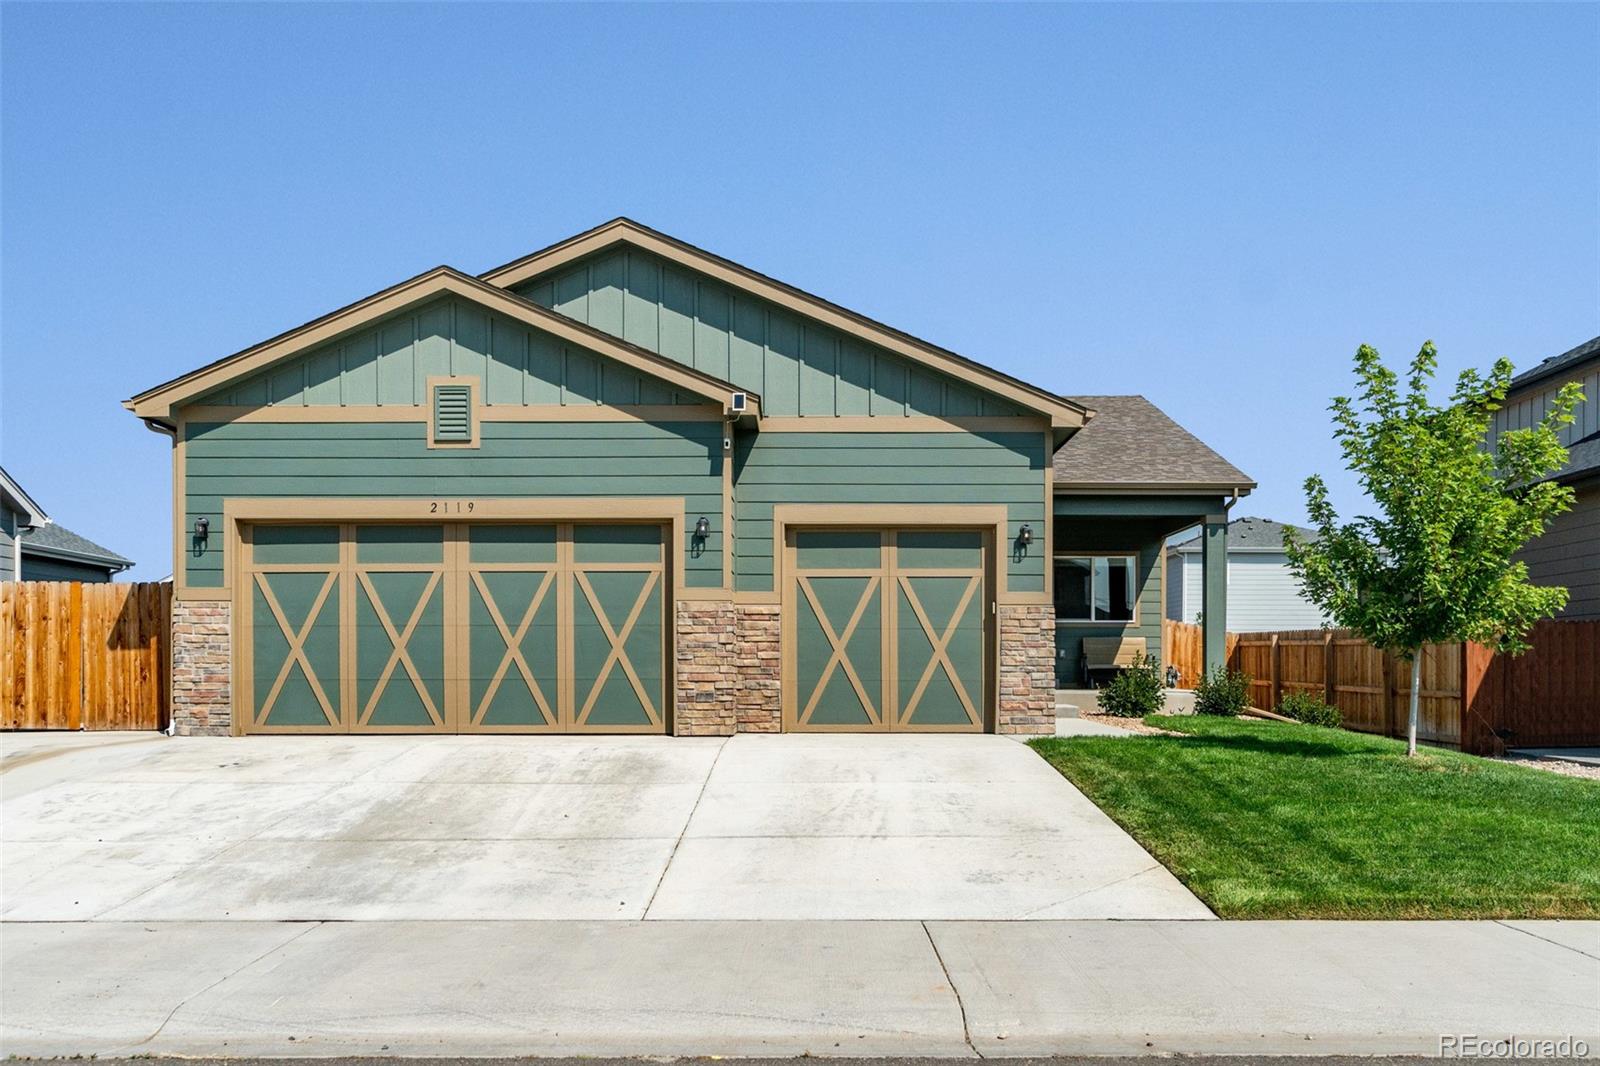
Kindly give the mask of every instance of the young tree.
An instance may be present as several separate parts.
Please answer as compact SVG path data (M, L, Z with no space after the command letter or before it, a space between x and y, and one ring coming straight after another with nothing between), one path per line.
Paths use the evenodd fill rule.
M1320 475L1305 480L1308 512L1318 536L1310 541L1286 530L1285 545L1290 565L1305 593L1341 627L1352 629L1377 647L1395 650L1412 665L1407 755L1415 755L1422 645L1469 640L1515 654L1528 649L1524 638L1533 623L1560 610L1569 598L1566 588L1530 585L1525 565L1511 556L1572 503L1573 490L1546 478L1567 460L1557 434L1583 395L1575 382L1564 387L1537 426L1500 433L1492 449L1485 443L1493 413L1503 404L1512 375L1511 362L1501 358L1486 377L1464 370L1448 403L1437 407L1427 397L1438 359L1431 341L1412 360L1403 395L1397 374L1384 366L1376 349L1363 345L1354 357L1361 411L1349 396L1336 397L1331 406L1335 435L1345 460L1380 513L1340 523Z

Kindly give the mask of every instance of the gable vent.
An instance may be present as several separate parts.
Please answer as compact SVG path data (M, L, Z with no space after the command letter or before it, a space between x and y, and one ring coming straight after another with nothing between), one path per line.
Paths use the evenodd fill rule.
M433 404L433 441L440 443L470 443L473 439L471 386L465 384L457 385L441 384L434 387Z

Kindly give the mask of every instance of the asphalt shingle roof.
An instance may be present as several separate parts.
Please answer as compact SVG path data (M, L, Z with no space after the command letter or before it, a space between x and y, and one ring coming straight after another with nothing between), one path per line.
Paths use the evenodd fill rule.
M1246 516L1231 520L1227 525L1226 546L1229 550L1245 548L1252 549L1268 548L1282 550L1284 529L1295 528L1305 539L1315 539L1317 533L1304 527L1295 526L1260 517ZM1175 545L1178 551L1192 552L1199 551L1198 534Z
M132 561L52 521L25 531L21 537L24 551L31 547L49 550L62 551L104 562L109 565L132 566Z
M1593 357L1600 357L1600 335L1561 354L1548 358L1513 378L1511 384L1513 391L1532 383L1554 375L1569 368L1574 368L1579 364Z
M1165 486L1227 489L1256 487L1254 481L1141 395L1090 395L1066 397L1095 411L1095 416L1057 451L1053 462L1056 486Z

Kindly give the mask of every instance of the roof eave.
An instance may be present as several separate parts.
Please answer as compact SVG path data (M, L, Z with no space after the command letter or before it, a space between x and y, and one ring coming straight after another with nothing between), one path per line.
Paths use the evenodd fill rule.
M141 393L125 401L123 406L143 420L170 421L176 407L315 346L334 341L385 317L445 294L471 299L536 328L634 366L679 387L723 404L730 413L734 394L745 395L747 413L759 414L760 396L557 313L524 298L449 267L442 265L279 335Z
M985 383L979 387L1051 418L1052 430L1080 429L1093 414L1082 405L1028 383L735 262L622 216L479 275L480 280L501 288L517 285L568 263L626 242L778 303L792 302L802 305L810 316L900 354L963 378L981 377Z
M1231 495L1243 497L1257 487L1257 483L1249 481L1155 483L1151 482L1064 482L1058 480L1053 487L1056 494L1094 494L1127 495L1150 494L1185 495Z
M133 561L119 556L110 556L32 543L24 537L20 541L22 551L24 555L34 555L108 568L114 572L126 570L136 565Z

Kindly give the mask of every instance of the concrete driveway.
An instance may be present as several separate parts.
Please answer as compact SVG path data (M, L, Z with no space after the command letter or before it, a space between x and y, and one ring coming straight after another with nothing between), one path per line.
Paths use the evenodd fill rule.
M1023 744L995 736L738 736L730 739L526 737L166 738L103 735L8 735L0 781L0 918L15 921L614 919L912 919L1211 918L1210 912L1146 852Z

